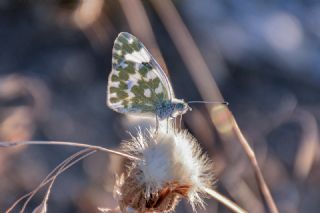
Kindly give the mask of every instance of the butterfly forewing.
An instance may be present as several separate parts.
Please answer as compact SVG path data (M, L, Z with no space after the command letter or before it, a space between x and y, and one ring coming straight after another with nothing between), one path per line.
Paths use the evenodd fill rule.
M115 41L113 49L112 70L109 76L108 82L107 103L109 107L118 112L123 113L154 113L156 105L163 102L163 101L170 100L174 97L170 83L166 76L160 67L140 41L135 37L128 33L120 33Z

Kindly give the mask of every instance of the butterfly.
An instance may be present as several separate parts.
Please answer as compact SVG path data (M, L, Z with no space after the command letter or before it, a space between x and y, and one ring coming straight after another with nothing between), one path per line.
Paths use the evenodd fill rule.
M121 32L115 40L112 52L112 70L109 75L108 79L107 96L107 105L116 112L127 114L143 116L156 116L156 130L158 127L159 121L174 118L185 113L192 108L182 99L176 99L170 82L167 76L160 66L141 42L134 36L126 32Z

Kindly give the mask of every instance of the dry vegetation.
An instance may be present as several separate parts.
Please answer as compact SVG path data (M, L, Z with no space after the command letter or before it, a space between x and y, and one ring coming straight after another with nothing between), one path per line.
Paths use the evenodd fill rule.
M198 36L197 27L188 18L188 9L182 1L170 1L152 0L147 2L135 0L104 1L100 0L80 1L64 0L38 3L31 1L4 2L0 7L4 13L1 23L10 27L0 30L8 35L8 41L1 41L6 56L0 55L3 66L0 71L0 139L1 143L0 154L0 212L7 210L18 201L22 201L16 207L27 212L86 212L101 212L111 208L116 212L118 204L113 195L114 186L117 181L114 174L123 174L123 165L140 160L141 156L119 150L120 142L131 137L125 131L135 134L137 125L143 128L151 124L148 120L140 120L115 114L105 106L106 77L111 67L111 53L112 43L118 32L128 31L142 40L170 77L176 92L181 97L190 100L227 100L231 107L212 105L193 105L193 111L183 116L183 128L192 133L214 164L214 174L217 180L215 188L201 189L212 197L204 200L206 209L198 208L198 212L301 212L318 212L320 191L318 120L320 116L317 80L295 74L290 75L290 69L277 66L258 57L253 62L243 59L246 52L240 52L239 60L232 61L211 36ZM190 187L173 185L175 190L162 189L160 195L173 193L190 200L184 191ZM179 203L174 212L192 212L192 207L184 201ZM210 22L210 18L195 12L204 23ZM48 144L53 146L19 146L23 144ZM205 15L214 8L203 7ZM54 140L80 142L74 143L59 142ZM282 57L289 53L284 51ZM220 23L209 23L213 26ZM234 26L237 31L240 26Z

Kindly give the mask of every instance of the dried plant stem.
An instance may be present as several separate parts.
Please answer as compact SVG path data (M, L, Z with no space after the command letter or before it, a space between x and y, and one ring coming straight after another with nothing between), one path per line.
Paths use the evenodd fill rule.
M51 192L52 187L56 179L60 173L60 172L63 168L62 166L57 173L53 176L51 181L47 190L44 198L40 205L39 205L34 209L32 213L47 213L47 203L49 199L49 196ZM33 196L35 195L36 191L35 189L33 192L33 194L31 194L25 203L23 207L20 212L21 213L23 213L24 212L27 205ZM91 151L94 152L96 151Z
M27 205L35 194L42 188L42 186L50 182L50 184L47 191L46 196L50 196L48 194L50 193L51 189L52 186L55 180L58 176L59 175L66 170L81 160L87 157L96 152L95 150L85 149L76 153L65 160L54 169L54 171L58 171L54 174L54 172L50 173L42 182L31 194L25 202L20 212L21 213L23 213L24 212ZM84 154L83 155L83 156L80 155Z
M99 146L95 146L86 144L72 142L52 141L22 141L20 142L0 142L0 148L2 147L4 148L25 145L60 145L87 148L84 150L80 151L73 155L68 158L56 167L39 185L36 189L29 193L19 198L6 212L7 213L11 212L20 201L28 197L28 198L24 204L20 213L24 212L25 209L28 203L37 191L39 191L42 187L50 182L53 184L53 182L57 176L66 170L79 161L97 151L105 152L110 154L114 154L131 159L136 160L140 160L140 159L130 155L117 151L105 148ZM79 156L82 155L84 156Z
M247 211L246 211L230 200L224 196L212 189L206 188L203 190L219 202L221 203L232 211L236 213L247 213Z
M59 145L77 147L88 148L92 150L95 150L105 152L110 154L114 154L130 159L135 160L139 160L139 158L133 156L117 151L99 146L92 145L80 143L73 142L55 141L22 141L20 142L0 142L0 148L3 147L10 147L24 145Z
M232 122L233 130L246 154L248 157L253 167L258 184L262 194L269 208L272 213L277 213L279 212L272 196L263 176L256 157L254 152L253 150L244 136L241 131L231 112L228 113L230 113Z
M152 0L151 2L163 23L171 37L190 73L200 93L204 100L223 100L222 96L210 71L191 35L175 7L172 1ZM249 144L242 134L232 115L233 125L233 130L239 139L240 143L251 163L255 172L256 178L262 194L268 206L269 210L273 213L277 213L279 212L262 175L261 170L257 162L257 160L253 151ZM219 125L212 116L211 119L216 127ZM211 113L214 108L208 106L208 111ZM225 106L225 112L231 114Z
M179 53L198 89L201 95L204 100L217 100L215 101L224 100L213 77L209 68L203 58L200 51L190 33L176 9L172 1L152 0L151 3L154 7L159 16L168 32Z
M299 123L301 127L302 131L302 138L295 158L294 169L294 173L297 178L301 181L303 181L307 178L310 173L315 161L318 149L317 149L319 138L319 129L316 118L311 112L299 108L295 111L295 115L293 117L293 121Z
M6 213L12 212L16 205L24 199L28 197L23 206L21 211L19 212L23 212L26 206L32 197L44 186L51 182L51 186L56 177L75 164L81 160L91 155L97 151L94 150L86 149L78 152L67 158L48 174L40 184L32 191L22 196L10 207L6 210ZM49 185L49 189L50 191L50 187Z
M38 187L31 192L28 193L22 196L17 200L15 202L12 206L7 209L6 213L11 212L14 207L15 209L15 207L19 202L27 197L33 196L33 193L36 192L45 185L51 181L53 177L51 177L57 170L61 168L65 165L68 164L71 160L89 150L88 149L80 151L69 157L61 163L47 175L44 179L38 186ZM69 164L67 168L66 166L66 169L73 165ZM90 152L94 152L96 151L92 151Z

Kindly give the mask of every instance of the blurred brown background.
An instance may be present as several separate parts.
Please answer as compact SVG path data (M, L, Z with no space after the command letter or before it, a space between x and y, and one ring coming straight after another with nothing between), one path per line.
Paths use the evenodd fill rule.
M74 141L104 146L110 148L117 148L121 140L130 138L126 131L134 129L134 125L128 126L125 118L105 106L106 80L111 67L111 53L113 42L119 32L124 31L131 32L141 39L168 72L177 97L187 100L221 99L216 83L244 133L254 149L269 187L281 212L318 212L320 207L320 184L318 124L320 117L320 3L311 0L299 1L259 1L205 0L201 1L183 0L172 1L106 0L0 0L0 141L43 140ZM198 139L202 146L216 162L217 190L251 212L268 212L261 198L250 164L241 147L231 138L221 136L211 122L205 105L193 105L193 110L184 116L184 126ZM49 203L49 212L97 212L97 207L115 207L116 203L112 196L114 174L120 159L99 153L79 163L59 177L53 188ZM0 212L2 212L22 195L34 189L55 166L79 149L53 146L32 146L0 150ZM207 200L208 208L197 212L229 212L213 200ZM40 192L28 206L28 212L40 203L43 196ZM189 205L182 201L176 212L192 212Z

